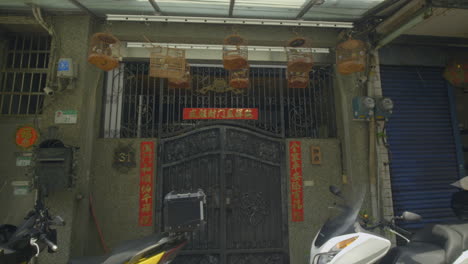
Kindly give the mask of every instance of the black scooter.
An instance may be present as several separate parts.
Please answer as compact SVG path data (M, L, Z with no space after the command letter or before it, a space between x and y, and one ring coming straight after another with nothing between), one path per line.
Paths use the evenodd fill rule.
M53 226L63 226L66 224L60 216L52 218L49 213L48 208L45 207L43 198L41 191L38 189L36 202L33 210L29 212L25 218L25 221L19 226L10 225L8 224L0 225L0 264L10 264L27 263L30 261L46 248L47 248L49 253L54 253L58 250L58 246L56 245L57 237L57 233Z
M195 192L181 193L172 192L166 195L164 199L164 228L166 232L152 235L139 239L125 242L116 248L109 254L102 256L77 258L70 261L69 264L168 264L172 262L180 251L188 242L189 235L196 230L203 227L204 223L204 206L206 202L205 194L201 189Z
M124 242L109 254L103 256L89 257L83 257L70 260L69 264L168 264L173 261L182 248L188 243L188 238L191 233L204 225L204 206L206 202L206 196L202 190L190 193L180 193L172 192L166 195L164 200L165 222L165 232L151 235L140 239ZM35 207L26 217L24 223L19 227L12 225L0 225L0 264L27 264L47 248L49 253L55 253L58 249L57 242L57 231L51 227L66 225L61 217L52 218L44 204L42 194L38 191Z

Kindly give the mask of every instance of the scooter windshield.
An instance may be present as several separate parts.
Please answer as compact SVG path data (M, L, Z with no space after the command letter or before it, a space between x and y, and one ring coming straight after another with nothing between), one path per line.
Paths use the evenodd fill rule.
M334 237L356 232L355 231L355 224L365 196L366 190L366 186L359 186L361 187L353 188L352 194L348 197L344 197L344 200L348 203L344 206L340 207L340 213L334 217L329 218L325 224L322 227L315 241L315 246L320 247L330 239Z

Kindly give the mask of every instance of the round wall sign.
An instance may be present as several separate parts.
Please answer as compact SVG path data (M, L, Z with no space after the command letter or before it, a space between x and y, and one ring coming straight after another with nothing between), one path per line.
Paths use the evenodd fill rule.
M38 134L36 130L32 127L30 126L26 126L18 129L16 133L16 139L15 141L18 146L24 148L29 148L35 144L38 138Z

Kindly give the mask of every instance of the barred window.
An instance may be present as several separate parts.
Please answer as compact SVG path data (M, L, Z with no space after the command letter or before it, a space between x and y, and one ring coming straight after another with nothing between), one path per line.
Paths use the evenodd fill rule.
M4 51L5 55L2 59L0 71L0 115L7 116L17 116L41 114L43 105L44 95L42 90L46 84L47 73L50 50L50 37L46 35L40 35L30 34L26 35L20 34L9 35Z
M192 65L191 69L192 83L190 89L175 89L168 86L166 79L153 78L149 76L149 62L127 62L116 69L107 73L103 107L102 136L108 138L141 138L168 137L188 131L201 125L213 123L228 123L245 126L264 131L276 137L291 137L330 138L336 137L336 122L331 67L315 67L311 73L308 87L292 89L287 87L286 74L285 69L280 67L251 67L250 72L250 87L246 89L236 89L230 88L228 82L229 74L223 68L205 65ZM258 110L258 120L184 120L183 115L184 108L254 108Z

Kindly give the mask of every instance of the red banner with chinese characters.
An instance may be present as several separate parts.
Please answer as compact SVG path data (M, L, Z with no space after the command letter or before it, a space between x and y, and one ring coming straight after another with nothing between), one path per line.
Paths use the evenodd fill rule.
M300 222L304 221L303 195L303 175L302 168L301 145L301 141L291 141L289 144L290 170L290 183L292 215L292 222Z
M153 184L155 152L154 151L154 142L141 142L140 147L140 189L139 212L139 226L153 226Z
M234 119L235 120L258 120L258 108L184 108L183 113L183 120L200 119L215 119L230 120Z

